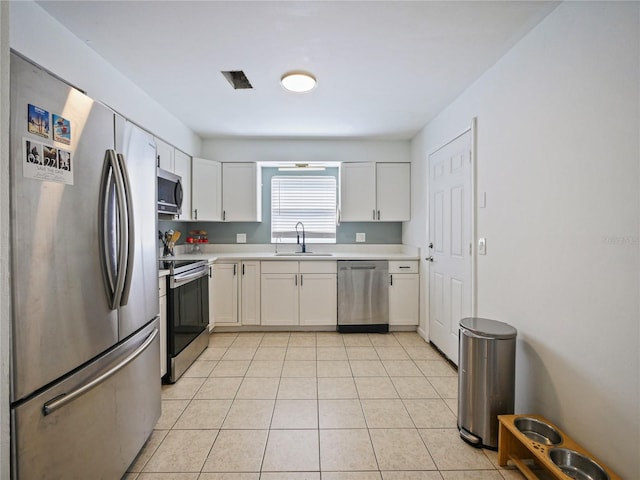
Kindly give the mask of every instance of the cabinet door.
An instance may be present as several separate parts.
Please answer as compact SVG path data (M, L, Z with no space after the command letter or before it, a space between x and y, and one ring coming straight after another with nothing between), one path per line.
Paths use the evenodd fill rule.
M419 325L419 274L390 274L389 301L389 321L390 325Z
M260 325L260 311L261 307L260 302L260 261L249 261L242 262L241 269L241 325Z
M250 222L261 221L261 177L257 163L223 163L222 170L222 204L223 208L222 217L222 221L245 221Z
M192 220L207 221L222 221L222 165L220 162L199 158L193 158L192 163Z
M180 220L191 220L192 208L191 206L192 202L192 189L191 185L192 181L191 170L191 157L179 150L175 149L174 156L174 173L182 178L183 196L182 212L179 217Z
M337 274L300 274L299 300L300 304L299 311L300 325L337 325Z
M238 265L235 263L214 263L213 275L214 321L216 325L225 324L229 324L238 325Z
M157 167L158 167L171 172L174 172L174 147L158 138L155 138L156 148Z
M286 325L298 325L298 274L292 273L269 273L261 275L261 325L268 325L279 326Z
M374 221L376 218L376 207L375 176L376 172L375 163L343 163L341 167L341 178L340 217L341 221Z
M213 264L209 264L209 279L208 283L209 305L209 320L208 329L211 333L215 325L215 293L214 272L214 268Z
M410 220L410 163L376 163L376 190L377 202L376 219L382 221L406 221Z

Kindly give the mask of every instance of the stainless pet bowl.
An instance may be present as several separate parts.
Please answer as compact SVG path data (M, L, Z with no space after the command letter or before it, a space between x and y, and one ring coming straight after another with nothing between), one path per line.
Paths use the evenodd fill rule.
M570 477L577 480L610 480L610 477L602 467L594 461L580 453L566 448L551 448L549 451L549 456L552 462L559 467L561 471Z
M526 417L519 417L514 420L515 427L528 438L538 443L550 446L557 445L562 442L562 437L559 431L552 426L544 422L534 418Z

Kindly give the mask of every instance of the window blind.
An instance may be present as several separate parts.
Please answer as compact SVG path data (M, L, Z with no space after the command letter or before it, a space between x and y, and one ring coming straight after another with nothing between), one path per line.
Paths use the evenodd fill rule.
M330 176L273 176L271 182L271 242L296 243L296 234L295 225L299 222L303 222L307 242L324 243L336 243L336 197L337 185L336 177ZM298 228L301 236L302 229Z

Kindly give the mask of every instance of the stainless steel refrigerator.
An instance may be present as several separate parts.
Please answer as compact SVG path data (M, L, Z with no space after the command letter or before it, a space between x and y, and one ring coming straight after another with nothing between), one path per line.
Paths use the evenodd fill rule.
M155 195L156 171L154 138L109 109L12 52L11 61L11 241L12 325L11 405L12 477L22 479L120 479L148 438L160 414L158 306Z

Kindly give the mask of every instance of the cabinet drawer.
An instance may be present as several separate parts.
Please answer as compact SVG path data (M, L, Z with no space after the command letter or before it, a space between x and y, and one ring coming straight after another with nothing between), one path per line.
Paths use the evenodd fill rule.
M299 268L299 273L326 273L333 274L337 273L337 261L300 261Z
M160 278L159 279L159 297L166 296L167 292L167 277L165 276Z
M389 273L396 273L394 274L403 273L419 273L418 261L389 261Z
M298 273L298 261L287 261L276 260L272 261L261 261L261 273L265 274L280 273Z

